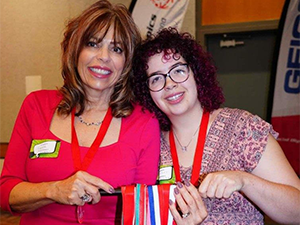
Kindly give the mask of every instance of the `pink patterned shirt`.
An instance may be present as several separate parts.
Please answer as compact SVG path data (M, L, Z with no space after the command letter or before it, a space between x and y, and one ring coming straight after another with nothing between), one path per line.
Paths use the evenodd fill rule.
M201 170L200 174L207 174L212 172L228 170L237 170L251 173L257 165L266 147L268 135L270 134L277 138L278 133L274 131L271 125L257 116L255 116L246 111L237 109L224 108L220 112L211 126L207 135L203 154ZM208 212L208 217L201 223L204 224L258 224L264 224L263 220L263 216L259 210L240 192L234 192L229 199L203 198L205 204ZM162 138L161 143L161 152L160 165L173 165L169 146L166 140ZM186 167L180 166L181 176L183 180L190 180L192 167Z

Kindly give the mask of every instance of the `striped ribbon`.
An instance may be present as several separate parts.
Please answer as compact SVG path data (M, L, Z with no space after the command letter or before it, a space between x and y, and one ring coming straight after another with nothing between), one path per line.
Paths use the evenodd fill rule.
M175 203L174 191L175 185L167 184L156 185L148 186L140 184L135 185L137 186L132 185L128 186L121 187L123 202L122 221L122 225L173 225L173 218L171 213L169 209L169 202L170 198Z

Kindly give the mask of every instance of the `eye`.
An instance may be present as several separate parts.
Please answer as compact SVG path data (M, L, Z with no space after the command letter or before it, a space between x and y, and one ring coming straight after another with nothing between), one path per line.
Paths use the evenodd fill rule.
M97 43L93 41L89 41L87 44L88 48L89 47L97 48L98 47Z
M162 80L163 78L163 76L159 75L157 75L150 78L150 84L153 85Z
M179 66L173 69L173 73L176 74L177 74L180 75L178 74L184 75L188 73L187 68L186 66L182 65Z
M121 47L117 46L113 46L112 50L117 53L120 54L122 54L123 53L123 49Z

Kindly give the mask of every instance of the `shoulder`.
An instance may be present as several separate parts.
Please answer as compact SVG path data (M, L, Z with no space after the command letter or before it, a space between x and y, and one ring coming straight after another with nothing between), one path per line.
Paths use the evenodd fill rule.
M250 122L257 121L263 122L263 121L260 117L249 112L245 110L241 109L233 108L229 108L225 107L217 110L213 112L213 114L215 117L217 121L221 121L232 125L236 123L242 124L246 124Z
M23 108L29 108L33 110L36 110L37 108L46 109L55 109L60 101L61 101L62 97L59 92L60 91L54 90L40 90L38 91L34 91L27 95L22 105Z
M249 127L255 127L258 129L262 129L265 127L266 127L270 128L271 126L268 122L261 118L259 115L253 114L250 112L245 110L239 109L234 109L226 108L227 113L228 112L230 112L231 115L239 121L243 123Z
M33 98L42 100L49 99L61 99L62 97L58 90L40 90L38 91L34 91L30 93L27 97L29 98Z
M138 130L142 129L142 130L146 129L150 129L154 131L157 130L158 133L159 129L159 124L157 119L156 119L154 114L149 112L150 111L145 110L139 105L135 104L134 107L134 109L131 115L125 118L124 119L124 125L127 125L122 128L126 128L131 130L134 129Z
M150 113L149 111L145 109L141 106L137 104L134 104L134 109L132 113L128 118L129 119L139 118L139 120L145 120L150 121L148 120L153 120L157 121L157 119L155 117L154 113Z
M38 90L40 91L35 91L30 93L26 98L30 100L28 101L32 101L39 102L45 104L53 105L57 106L57 104L61 101L62 97L62 95L58 92L60 91L54 90Z
M38 91L36 91L32 92L26 96L25 101L38 101L42 102L51 101L51 102L60 101L62 97L58 90L40 90Z
M265 138L268 134L270 134L276 138L278 137L278 132L274 131L272 125L257 115L255 115L245 110L233 108L223 108L220 110L218 110L218 114L216 116L216 125L220 125L221 123L221 127L226 128L227 131L240 132L246 134L255 134L254 137L258 134L263 137Z
M251 113L245 110L236 108L232 108L224 107L226 108L221 108L217 110L216 111L220 113L221 116L226 117L243 117L254 116Z

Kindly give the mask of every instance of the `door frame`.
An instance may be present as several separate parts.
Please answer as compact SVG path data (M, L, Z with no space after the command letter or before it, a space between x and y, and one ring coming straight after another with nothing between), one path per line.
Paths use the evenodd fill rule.
M206 51L207 49L206 37L207 35L216 34L228 33L249 32L255 31L272 30L277 30L279 25L279 19L274 20L258 21L254 22L232 23L228 24L210 25L206 25L202 26L202 0L196 0L196 39L202 46Z
M273 30L279 30L280 19L260 21L251 22L235 23L226 24L210 25L202 25L202 0L196 0L196 40L202 45L203 49L207 51L207 35L220 34L232 33L247 32L264 31ZM267 109L267 117L266 121L271 123L271 118L273 103L273 99L275 83L275 76L276 66L272 66L271 72L270 85L269 95ZM277 39L276 44L274 52L274 58L279 49L279 43Z

